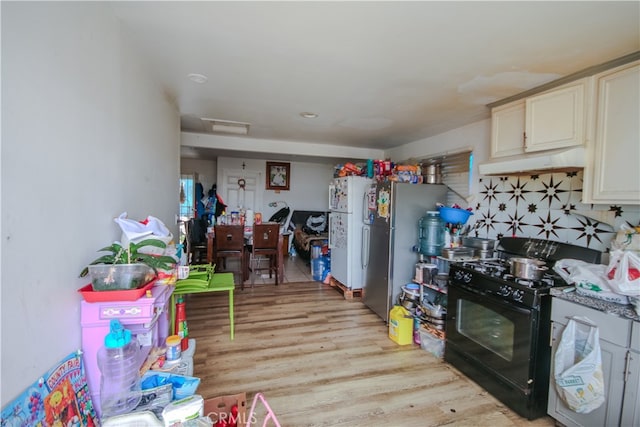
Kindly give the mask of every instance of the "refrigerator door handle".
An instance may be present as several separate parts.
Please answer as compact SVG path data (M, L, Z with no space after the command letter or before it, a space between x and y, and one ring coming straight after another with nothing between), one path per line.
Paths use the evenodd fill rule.
M364 224L369 224L369 220L368 197L368 190L365 190L364 195L363 193L362 208L362 212L363 212L362 216L362 220Z
M368 267L369 261L369 245L370 229L368 226L364 226L362 232L362 246L361 250L362 258L362 268L364 269Z
M329 217L328 231L329 229L328 237L328 248L331 249L332 247L333 224L333 213L329 213L328 217Z
M331 210L335 209L334 202L335 186L332 182L329 186L328 198L328 202L329 210Z

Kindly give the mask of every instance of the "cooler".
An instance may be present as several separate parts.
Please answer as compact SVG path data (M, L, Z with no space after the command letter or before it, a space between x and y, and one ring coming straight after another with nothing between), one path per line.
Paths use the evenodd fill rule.
M97 362L97 354L99 349L103 344L104 338L109 332L111 319L119 319L125 328L131 330L142 347L140 364L142 365L152 347L157 346L163 346L166 339L169 334L169 309L168 305L174 286L158 285L151 288L151 296L144 296L135 301L88 302L83 300L81 306L82 346L86 376L93 402L98 415L101 415L99 390L101 374Z

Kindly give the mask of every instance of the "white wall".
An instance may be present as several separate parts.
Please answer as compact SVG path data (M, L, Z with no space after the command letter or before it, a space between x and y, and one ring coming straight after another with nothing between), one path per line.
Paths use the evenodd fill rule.
M268 204L273 201L285 201L292 210L328 210L328 185L333 176L334 165L321 163L289 162L290 166L291 177L290 182L290 190L277 192L273 190L266 190L264 181L259 184L258 191L262 191L262 203L261 208L256 208L256 212L261 212L264 221L285 205L280 204L276 207L269 207ZM221 183L224 168L241 170L243 162L247 171L261 172L264 178L266 170L266 160L248 159L225 157L219 157L217 169L218 173L217 182Z
M80 295L75 291L87 283L77 275L85 265L97 257L96 250L120 237L120 229L112 219L125 210L131 218L140 219L152 214L164 221L176 235L175 216L178 212L179 176L179 116L175 107L153 81L105 2L2 2L2 132L1 339L1 407L9 402L55 363L81 346Z
M180 174L191 174L195 175L196 181L202 183L205 195L217 181L217 161L208 160L185 158L181 158L180 163Z

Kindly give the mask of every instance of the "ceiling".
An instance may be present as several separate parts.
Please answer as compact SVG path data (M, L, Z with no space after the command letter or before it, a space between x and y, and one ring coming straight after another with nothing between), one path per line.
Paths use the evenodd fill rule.
M215 135L201 118L211 118L250 123L247 138L322 144L384 150L425 138L490 116L486 105L581 70L640 50L640 2L587 1L581 2L456 2L413 1L409 2L319 2L289 1L281 2L116 2L110 3L132 41L180 111L182 131ZM211 149L185 149L191 157L211 158L234 151L218 151L213 144ZM207 82L196 83L188 78L190 72L207 76ZM312 119L300 117L303 111L319 115ZM272 155L282 159L287 152Z

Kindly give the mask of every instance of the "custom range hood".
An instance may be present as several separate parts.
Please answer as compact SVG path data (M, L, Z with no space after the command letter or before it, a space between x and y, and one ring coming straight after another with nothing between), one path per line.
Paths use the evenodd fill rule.
M490 161L479 165L479 173L482 175L516 175L533 174L546 172L575 170L584 168L586 161L586 152L584 147L574 147L574 148L555 150L507 157Z

